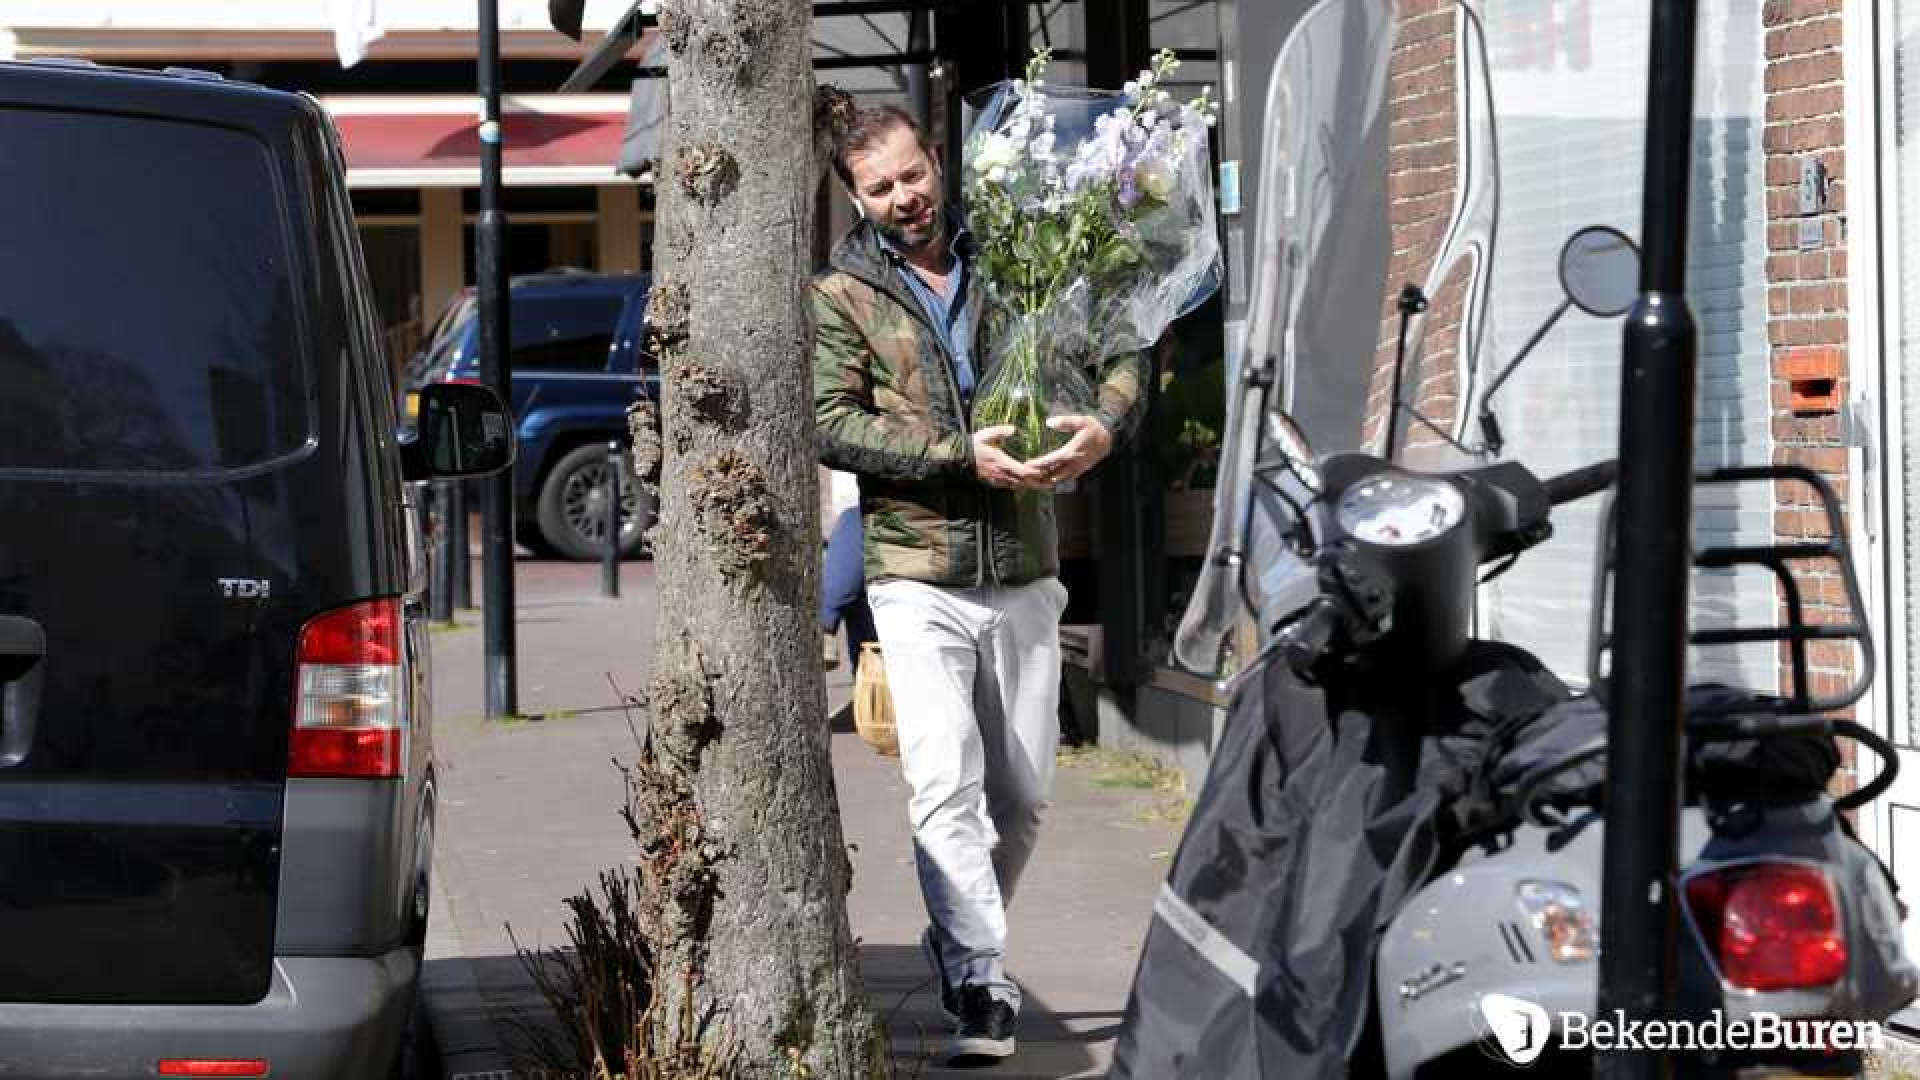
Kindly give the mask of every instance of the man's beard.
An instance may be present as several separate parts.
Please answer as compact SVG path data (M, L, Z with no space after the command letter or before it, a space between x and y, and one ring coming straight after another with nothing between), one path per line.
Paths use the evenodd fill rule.
M935 250L944 238L944 217L937 209L933 214L930 224L925 228L921 239L915 241L905 227L890 223L876 223L881 235L891 247L904 254L916 254L931 249Z

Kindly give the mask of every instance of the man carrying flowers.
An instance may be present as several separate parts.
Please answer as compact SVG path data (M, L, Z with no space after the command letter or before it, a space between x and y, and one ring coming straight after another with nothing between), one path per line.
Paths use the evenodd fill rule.
M1060 670L1058 623L1068 598L1060 581L1051 490L1096 466L1137 422L1145 400L1140 354L1117 354L1094 371L1095 405L1045 422L1065 445L1023 461L1001 445L1017 429L1007 424L973 430L969 420L975 388L990 377L985 295L974 281L973 238L942 196L942 173L925 135L905 112L885 107L860 110L835 148L834 166L863 216L833 252L830 271L813 283L815 404L822 462L859 477L868 593L892 691L920 885L931 922L922 942L942 983L942 1003L957 1024L948 1058L965 1064L1010 1057L1021 994L1006 972L1007 903L1032 852L1053 779Z

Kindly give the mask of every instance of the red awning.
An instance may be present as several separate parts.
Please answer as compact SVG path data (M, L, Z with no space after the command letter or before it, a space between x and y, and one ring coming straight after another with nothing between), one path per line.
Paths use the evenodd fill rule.
M476 99L461 97L339 97L324 101L341 135L351 187L478 186L480 149ZM615 169L627 120L628 99L623 95L549 95L515 98L502 111L506 184L567 184L623 182Z

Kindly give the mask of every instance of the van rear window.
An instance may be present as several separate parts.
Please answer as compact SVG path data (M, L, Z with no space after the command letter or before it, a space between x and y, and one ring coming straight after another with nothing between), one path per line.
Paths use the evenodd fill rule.
M268 150L255 136L233 130L152 118L0 107L0 396L6 403L0 427L0 470L165 473L224 471L272 460L306 445L313 430L307 368L302 355L288 238Z

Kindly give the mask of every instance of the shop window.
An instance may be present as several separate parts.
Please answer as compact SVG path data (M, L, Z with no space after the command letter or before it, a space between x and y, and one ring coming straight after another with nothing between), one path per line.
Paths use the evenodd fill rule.
M518 220L510 218L506 236L505 255L509 277L514 277L565 268L590 269L597 265L597 235L593 221L560 221ZM463 245L468 257L466 261L467 282L474 283L477 229L469 223L463 231Z
M421 309L421 271L420 231L417 225L365 224L359 227L362 248L375 304L384 333L388 359L396 372L419 345L426 316Z
M1144 438L1163 491L1159 553L1166 587L1160 625L1149 628L1150 655L1164 659L1201 569L1210 534L1221 445L1225 427L1226 359L1220 297L1216 297L1177 322L1154 349L1155 384Z
M1484 5L1499 155L1500 207L1486 345L1473 361L1474 395L1563 299L1556 269L1561 243L1582 225L1607 224L1639 238L1648 22L1645 7L1567 2L1547 4L1506 1ZM1688 300L1701 327L1696 452L1700 467L1771 461L1766 285L1763 70L1766 50L1759 5L1731 0L1701 3ZM1545 476L1631 451L1617 446L1621 320L1569 315L1558 323L1493 401L1508 444L1504 455ZM1554 539L1523 559L1485 593L1486 630L1496 638L1528 642L1554 670L1577 679L1586 675L1587 625L1566 615L1590 610L1601 499L1557 510ZM1743 485L1740 491L1701 488L1694 515L1701 544L1770 543L1773 508L1765 485ZM1737 587L1731 575L1700 574L1694 581L1694 625L1771 625L1773 598L1769 590ZM1770 646L1713 650L1694 656L1693 675L1771 688L1777 661Z
M1888 618L1893 677L1904 675L1903 685L1894 686L1891 697L1905 707L1892 732L1907 746L1920 746L1920 528L1915 525L1915 510L1920 507L1920 263L1920 134L1920 11L1920 4L1903 0L1892 5L1892 66L1883 84L1894 121L1885 128L1883 150L1888 184L1883 201L1895 219L1886 227L1888 260L1890 264L1888 338L1896 344L1884 377L1895 427L1886 437L1892 494L1883 526L1886 530L1897 590Z

